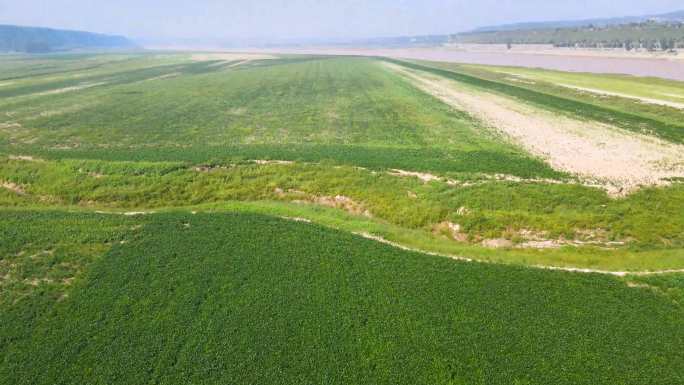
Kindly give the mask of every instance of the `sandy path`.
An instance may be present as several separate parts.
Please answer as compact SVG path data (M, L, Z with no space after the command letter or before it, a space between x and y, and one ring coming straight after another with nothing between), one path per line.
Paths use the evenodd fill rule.
M684 103L680 103L674 102L658 99L641 97L633 95L602 90L591 88L580 87L566 84L557 84L560 86L580 91L599 95L612 96L620 97L630 99L637 100L644 103L671 107L679 109L684 109ZM663 95L666 96L673 96L671 95Z
M42 96L60 94L77 91L83 90L99 86L109 84L105 82L97 82L99 83L80 84L82 85L68 87L57 89L31 94L31 96Z
M389 68L407 77L419 88L458 109L465 111L503 133L532 154L542 157L554 168L576 174L587 183L602 185L611 195L622 195L637 189L641 186L666 184L665 178L684 177L684 146L674 144L652 137L636 134L601 123L577 120L527 105L512 99L490 93L475 91L461 85L457 82L426 73L413 71L394 64L386 63Z

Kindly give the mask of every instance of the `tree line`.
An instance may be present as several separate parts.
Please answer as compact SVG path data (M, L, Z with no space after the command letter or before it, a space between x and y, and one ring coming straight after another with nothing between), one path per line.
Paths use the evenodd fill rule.
M622 48L626 50L671 51L684 48L684 23L662 23L650 21L643 23L636 23L614 26L598 27L590 25L584 27L525 30L498 31L467 33L453 36L451 41L463 43L501 44L506 44L510 47L514 44L551 44L557 47L592 48Z

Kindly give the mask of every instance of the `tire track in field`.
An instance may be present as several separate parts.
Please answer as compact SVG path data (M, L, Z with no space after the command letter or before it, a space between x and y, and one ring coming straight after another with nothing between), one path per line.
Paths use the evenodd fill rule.
M408 69L392 63L384 63L389 69L409 79L415 86L453 107L469 113L479 120L501 132L529 152L543 158L554 168L572 173L580 177L587 184L600 185L612 196L625 195L644 186L668 185L668 178L684 178L684 145L670 143L657 138L633 133L601 123L575 119L530 106L514 99L487 92L473 90L454 81L430 74Z

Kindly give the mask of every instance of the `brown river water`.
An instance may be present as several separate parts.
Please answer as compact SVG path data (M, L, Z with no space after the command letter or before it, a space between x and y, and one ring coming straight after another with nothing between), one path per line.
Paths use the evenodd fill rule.
M571 52L560 54L538 53L533 52L479 51L455 50L436 47L436 48L374 49L350 48L320 48L280 49L266 50L271 53L346 55L375 56L446 62L539 68L573 72L620 74L663 78L684 81L684 60L680 58L667 58L631 57L627 55L620 57L575 54Z

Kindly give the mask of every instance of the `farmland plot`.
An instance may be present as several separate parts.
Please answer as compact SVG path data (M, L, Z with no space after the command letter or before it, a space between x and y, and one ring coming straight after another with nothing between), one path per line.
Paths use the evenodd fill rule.
M274 383L501 384L682 384L684 225L684 189L678 169L684 138L678 109L617 97L599 98L538 78L531 85L487 68L390 61L375 58L193 53L146 53L142 54L14 56L0 58L0 324L0 384ZM564 121L548 130L575 137L579 155L590 145L609 174L595 175L559 162L528 143L530 124ZM617 159L606 159L592 133L603 129L605 145ZM517 114L519 125L488 118L490 113ZM554 152L562 142L536 142Z
M321 220L316 210L329 206L346 218L330 220L334 227L365 233L371 225L375 235L419 249L492 261L612 270L669 270L683 267L684 217L673 215L684 207L680 177L681 143L676 141L675 113L663 114L662 122L593 100L560 98L551 85L522 85L488 69L382 61L370 58L213 54L155 54L78 56L47 56L41 59L14 57L1 64L9 70L2 81L0 106L6 111L0 118L0 200L5 206L78 207L96 210L146 211L178 207L275 204L279 213ZM653 135L632 133L646 124L654 129ZM442 101L430 94L438 88L445 93ZM545 127L559 135L537 135ZM360 215L363 226L345 215ZM613 117L619 128L606 128ZM601 141L594 135L596 129L605 134ZM514 113L516 125L506 120Z
M41 283L16 303L1 305L0 384L104 383L282 383L303 382L413 384L417 383L558 384L668 384L682 382L683 309L673 298L616 278L462 262L404 251L363 238L301 222L249 214L187 214L178 213L119 218L101 214L119 238L104 255L78 267L84 271L66 289ZM79 221L80 213L51 213L51 227L41 227L44 216L28 213L3 214L2 231L22 220L42 231L41 242L48 242ZM102 242L108 238L91 227L89 240ZM9 253L19 250L19 243L5 248Z

